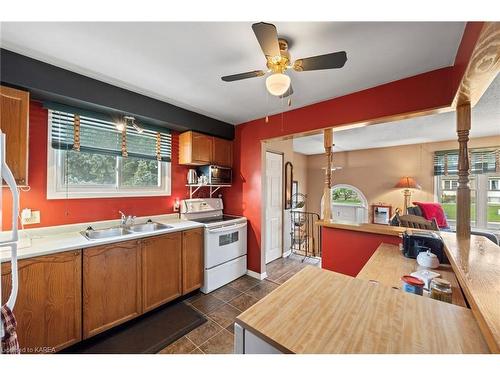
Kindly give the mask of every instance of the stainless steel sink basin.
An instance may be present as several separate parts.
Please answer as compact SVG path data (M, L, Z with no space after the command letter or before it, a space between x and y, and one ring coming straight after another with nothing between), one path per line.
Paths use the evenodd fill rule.
M165 229L172 228L172 226L167 225L154 222L147 222L149 223L139 224L135 224L128 227L127 229L131 231L136 233L139 232L151 232Z
M110 228L94 230L93 229L87 230L80 232L83 236L89 240L93 240L113 237L117 237L133 233L128 228L118 227L113 227L115 228Z

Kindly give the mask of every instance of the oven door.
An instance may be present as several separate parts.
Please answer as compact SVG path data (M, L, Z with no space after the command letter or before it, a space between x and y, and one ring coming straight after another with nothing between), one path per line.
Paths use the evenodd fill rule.
M205 229L205 268L208 269L229 261L246 254L247 252L247 222L242 223L237 223L233 225Z

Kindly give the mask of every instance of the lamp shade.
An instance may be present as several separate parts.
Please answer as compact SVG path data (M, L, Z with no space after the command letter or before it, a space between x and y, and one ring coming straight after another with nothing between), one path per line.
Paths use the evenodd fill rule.
M279 73L275 73L271 75L266 79L266 87L269 93L275 96L280 96L286 93L290 86L290 77L285 74Z
M407 176L400 178L400 179L393 188L412 189L421 189L421 187L416 181L413 177L408 177Z

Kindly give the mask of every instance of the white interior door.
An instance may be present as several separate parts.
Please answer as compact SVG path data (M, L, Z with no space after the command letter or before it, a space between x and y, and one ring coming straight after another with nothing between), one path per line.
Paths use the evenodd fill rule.
M265 231L266 235L265 248L265 262L266 264L282 256L283 222L282 224L283 202L283 155L271 152L266 152L266 208Z

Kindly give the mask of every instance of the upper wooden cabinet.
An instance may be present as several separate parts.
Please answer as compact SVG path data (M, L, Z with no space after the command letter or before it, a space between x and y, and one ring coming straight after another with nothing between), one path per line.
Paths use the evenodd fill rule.
M212 157L211 164L228 167L232 167L233 162L232 145L232 141L214 137L213 142Z
M141 248L140 241L133 240L88 248L84 250L83 257L83 338L88 338L137 316L142 313L141 288Z
M181 244L182 232L178 232L147 238L142 241L142 271L143 311L145 312L155 308L182 295L181 280Z
M182 294L186 294L203 286L204 278L204 232L203 227L191 230L182 232Z
M21 260L18 263L18 269L19 289L14 311L17 321L17 332L21 353L46 353L60 350L81 340L81 251L70 251L61 253ZM2 304L6 302L11 290L11 264L7 262L1 265Z
M24 91L19 90L3 86L0 86L0 128L6 136L6 161L10 168L15 178L18 185L28 185L28 140L29 118L29 93Z
M211 164L229 167L232 167L232 141L227 140L191 131L183 132L179 137L179 164L190 165L206 165Z

